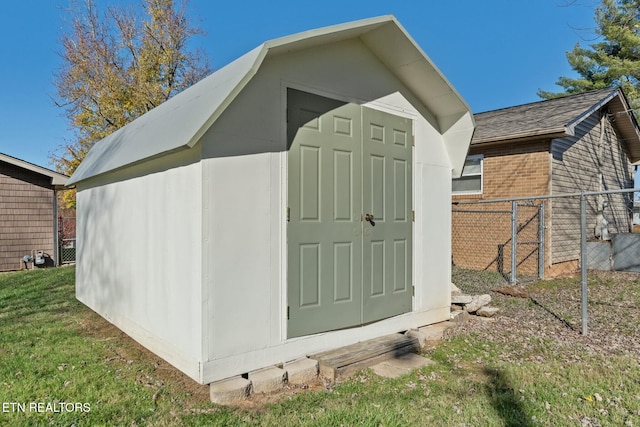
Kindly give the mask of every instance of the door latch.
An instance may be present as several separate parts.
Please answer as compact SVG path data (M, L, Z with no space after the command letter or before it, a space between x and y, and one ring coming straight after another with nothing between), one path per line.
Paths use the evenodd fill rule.
M365 221L367 221L373 226L375 226L374 216L368 213L364 216Z

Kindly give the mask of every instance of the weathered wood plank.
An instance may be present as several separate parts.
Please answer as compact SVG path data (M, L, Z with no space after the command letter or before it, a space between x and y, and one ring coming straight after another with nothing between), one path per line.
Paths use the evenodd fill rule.
M320 375L327 378L333 379L350 374L358 370L363 369L381 361L404 354L411 352L418 352L420 347L419 342L417 338L402 334L392 334L347 346L337 349L309 356L319 362L320 371Z

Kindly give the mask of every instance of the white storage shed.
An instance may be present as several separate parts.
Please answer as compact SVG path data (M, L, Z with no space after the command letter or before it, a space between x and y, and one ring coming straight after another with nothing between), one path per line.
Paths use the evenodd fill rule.
M77 187L77 298L126 333L200 383L204 384L325 350L449 319L450 306L451 225L451 179L460 175L475 124L467 104L392 15L310 31L266 42L96 144L67 184Z

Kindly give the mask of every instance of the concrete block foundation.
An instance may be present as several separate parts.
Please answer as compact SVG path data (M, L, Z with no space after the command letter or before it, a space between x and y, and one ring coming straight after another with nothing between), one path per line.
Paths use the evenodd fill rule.
M252 391L255 393L270 392L282 389L287 379L287 371L281 368L275 367L269 367L250 372L248 377L252 384Z
M287 372L288 379L288 383L292 385L297 385L308 384L316 380L318 376L319 365L317 360L306 358L302 358L284 364L284 368Z
M212 383L209 385L210 389L210 398L213 403L222 404L229 404L236 403L245 399L250 395L252 385L251 381L240 376L236 376L230 378Z

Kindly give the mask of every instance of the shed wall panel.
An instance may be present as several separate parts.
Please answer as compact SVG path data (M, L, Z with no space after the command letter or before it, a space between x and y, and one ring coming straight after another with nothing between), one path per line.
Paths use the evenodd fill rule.
M414 276L415 295L414 302L416 311L425 311L450 307L450 291L448 286L451 282L451 231L451 168L428 163L424 157L417 162L416 172L414 177L417 188L415 196L415 222L414 227L415 239Z
M168 354L167 360L199 381L198 363L201 357L201 170L198 150L175 154L137 168L133 168L100 178L102 182L91 181L77 190L77 263L76 294L78 299L158 354Z
M270 328L274 326L269 322L271 306L277 303L270 298L271 252L279 252L279 241L271 241L270 227L278 215L272 215L270 199L279 195L272 187L278 185L270 181L271 155L264 153L237 157L227 157L203 160L203 167L210 169L210 181L206 191L211 208L204 212L203 221L208 222L209 237L203 262L210 262L208 308L206 321L210 330L208 340L209 358L219 358L269 346Z
M290 87L343 101L366 104L374 101L389 107L391 113L415 115L419 111L423 116L432 117L430 112L416 100L408 89L358 40L350 40L313 49L285 54L265 60L261 70L238 96L218 120L203 137L204 157L214 157L233 156L263 152L283 152L286 148L286 130L283 112L286 107L286 92L283 88ZM448 156L437 157L432 160L445 159L448 166ZM435 120L431 119L430 127L437 128ZM363 78L362 70L366 70L366 78ZM438 141L442 142L442 137L438 135ZM400 98L405 99L398 104Z

